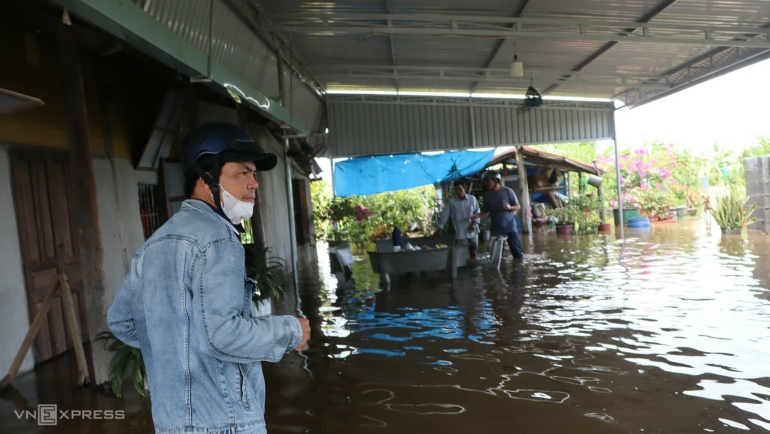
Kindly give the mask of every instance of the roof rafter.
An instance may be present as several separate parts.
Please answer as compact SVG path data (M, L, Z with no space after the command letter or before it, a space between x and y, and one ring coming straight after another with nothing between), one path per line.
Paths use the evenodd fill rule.
M343 65L319 66L314 75L320 78L350 81L369 79L384 79L417 80L492 82L518 84L525 88L530 81L530 77L514 78L510 77L510 70L506 68L446 67L436 66L399 65ZM576 73L569 70L554 68L528 68L528 74L540 82L618 87L626 87L630 86L654 89L669 89L670 76L664 75L606 72L596 71ZM310 68L311 73L316 68Z
M496 46L485 65L486 69L490 67L500 53L502 48L505 44L508 39L503 39L498 42ZM530 0L524 0L524 4L521 5L513 16L516 17L521 17L524 12L529 4ZM470 90L471 94L475 92L480 82L478 81L473 84ZM511 28L515 25L511 24Z
M573 69L576 72L580 71L618 44L618 41L610 41L591 55ZM678 0L665 0L664 2L648 13L639 20L640 23L648 23L657 16L673 5ZM546 95L555 90L558 85L553 85L544 90L542 94ZM632 33L638 30L638 26L637 28L626 28L626 32Z
M389 36L440 36L498 38L543 38L581 40L604 42L651 43L725 47L770 48L770 30L755 27L733 26L701 26L697 25L644 23L624 21L609 21L480 16L466 16L430 14L307 14L293 17L276 16L267 30L277 32L311 33L317 36L331 36L339 34L367 34ZM746 34L761 34L765 37L746 40Z

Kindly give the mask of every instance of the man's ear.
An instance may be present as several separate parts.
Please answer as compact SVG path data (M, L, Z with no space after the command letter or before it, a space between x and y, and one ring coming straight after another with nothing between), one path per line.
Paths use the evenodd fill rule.
M212 196L214 195L211 192L210 188L206 182L201 178L199 177L197 181L198 184L203 190L205 192Z

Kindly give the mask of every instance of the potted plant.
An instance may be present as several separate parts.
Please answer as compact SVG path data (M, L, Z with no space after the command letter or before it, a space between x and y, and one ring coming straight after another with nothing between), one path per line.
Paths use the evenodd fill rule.
M734 188L732 188L729 194L718 199L717 204L713 212L714 218L721 229L723 234L735 234L740 233L743 228L749 224L753 223L756 219L751 217L757 204L748 207L748 199Z
M631 194L624 194L626 193L620 195L623 202L623 216L622 220L624 225L629 219L639 217L639 204L637 201L636 197ZM614 224L619 225L621 220L620 213L618 206L618 201L615 199L611 199L610 204L613 209Z
M534 87L530 85L526 92L524 101L517 106L517 114L522 114L527 112L532 108L537 108L541 107L543 102L542 97L538 91Z
M644 214L648 216L651 222L658 221L670 220L670 207L673 200L673 196L671 191L665 188L654 188L650 186L638 190L638 200Z
M557 234L563 234L565 235L572 234L577 220L582 214L582 212L578 205L573 201L571 201L563 207L555 210L554 214L558 220L556 227L557 231Z
M252 300L257 309L257 317L268 316L272 314L272 299L278 300L284 293L283 288L283 284L286 279L284 271L285 265L285 261L281 258L269 256L269 247L265 247L260 251L253 245L244 245L246 252L246 276L256 282L252 298Z

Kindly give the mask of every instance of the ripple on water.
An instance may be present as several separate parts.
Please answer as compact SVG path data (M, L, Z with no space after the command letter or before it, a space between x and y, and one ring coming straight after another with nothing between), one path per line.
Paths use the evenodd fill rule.
M492 399L508 398L537 403L563 403L569 400L572 406L547 406L557 415L561 408L579 406L582 420L615 424L634 430L680 432L739 430L770 430L770 394L766 361L770 359L770 292L768 287L770 239L750 233L748 240L721 239L716 228L696 220L654 227L647 233L633 233L632 238L535 236L521 240L528 253L523 265L514 263L507 254L500 272L487 272L450 281L438 280L394 282L386 292L374 286L344 289L329 288L322 309L324 335L333 339L350 377L342 373L343 382L376 376L382 382L414 385L413 401L390 409L398 413L431 414L458 414L460 407L470 417L484 411L473 406L478 392L493 391ZM444 383L448 377L460 387L449 404L433 404L442 400L420 394L420 388ZM356 281L369 281L370 266L365 258L354 265ZM390 427L394 426L386 416L375 415Z
M571 396L565 392L545 390L519 389L517 390L503 390L504 393L513 399L541 402L558 403L556 404L562 403L568 399Z

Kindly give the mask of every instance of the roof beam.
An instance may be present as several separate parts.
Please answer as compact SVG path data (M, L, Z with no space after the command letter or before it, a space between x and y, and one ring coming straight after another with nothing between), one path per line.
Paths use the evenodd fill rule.
M318 65L308 70L315 75L322 76L326 74L344 74L353 77L359 74L381 75L383 78L395 71L400 77L409 75L442 76L461 78L467 80L482 80L486 78L503 78L515 81L510 75L510 68L494 68L442 66L404 65L377 65L338 64L334 65ZM664 83L671 78L667 75L636 73L618 73L614 71L593 71L576 73L570 69L550 68L528 68L527 73L537 79L565 79L567 75L575 76L579 80L590 78L596 80L613 81L620 85L631 85L648 81L656 81ZM530 81L522 78L518 80Z
M770 58L770 50L762 49L752 49L730 47L715 49L673 68L665 73L670 77L669 82L671 89L654 91L642 89L629 89L613 97L621 100L631 108L653 101L673 92L677 92L699 83L725 74L751 64ZM748 39L761 37L762 33L752 35L747 35ZM770 22L762 27L762 29L770 29Z
M577 72L583 69L602 55L618 44L618 41L611 41L604 45L574 68L573 71ZM642 23L647 23L674 4L678 0L665 0L664 2L641 18L638 22ZM552 85L543 91L542 95L546 95L556 89L559 85ZM624 30L629 33L634 33L639 27L634 28L630 27ZM706 33L706 38L710 37L708 31ZM646 27L643 32L647 32Z
M396 66L395 42L392 34L389 38L390 42L390 47L392 63L394 67ZM385 0L386 9L388 14L392 13L391 12L390 4L390 0ZM396 76L395 80L395 87L397 91L399 88L397 73L396 69L394 68L393 71Z
M497 58L500 53L502 48L509 40L507 39L503 39L498 42L496 46L485 65L486 68L489 68ZM524 0L524 2L518 10L514 13L513 17L521 17L523 13L526 9L529 4L530 0ZM475 92L481 82L477 81L473 85L470 89L471 94ZM511 28L515 25L511 24L510 26Z
M500 38L545 38L610 42L651 43L725 47L770 48L770 37L766 29L736 26L709 26L642 23L637 22L528 18L483 16L477 17L434 14L309 14L284 18L280 15L274 18L273 23L265 30L278 32L314 33L318 36L332 36L340 34L365 34L389 36L442 36ZM765 38L746 40L745 34L763 34Z
M509 76L486 76L480 79L477 75L469 76L429 75L416 73L412 74L399 72L397 76L390 72L374 73L336 73L327 71L317 76L323 77L328 81L337 81L347 84L354 84L356 80L365 81L372 80L393 79L417 81L465 82L472 81L481 81L487 83L504 83L512 85L511 87L526 87L530 82L530 78L513 78ZM669 85L665 83L655 83L647 81L641 82L625 83L617 81L585 80L574 76L569 78L562 77L550 79L538 78L538 81L555 84L571 84L588 86L611 87L617 88L626 87L658 89L670 89Z
M770 59L770 50L750 50L735 48L728 48L711 52L681 66L671 70L672 76L669 89L665 90L642 89L635 86L613 97L622 101L630 108L636 107L661 98L672 93L682 90L703 82L723 75L749 65Z

